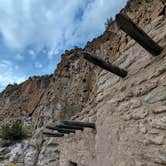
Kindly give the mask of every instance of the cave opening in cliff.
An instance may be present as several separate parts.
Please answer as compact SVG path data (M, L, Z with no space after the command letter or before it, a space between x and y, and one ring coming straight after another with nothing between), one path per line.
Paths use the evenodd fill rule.
M69 161L69 166L78 166L78 164L72 161Z

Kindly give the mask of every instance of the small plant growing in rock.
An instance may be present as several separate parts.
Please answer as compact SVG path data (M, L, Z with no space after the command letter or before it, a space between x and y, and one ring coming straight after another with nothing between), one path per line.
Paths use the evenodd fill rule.
M21 140L27 137L27 135L24 128L23 129L23 124L19 121L14 122L16 123L10 124L6 124L1 126L0 129L0 137L2 140L6 140L15 141Z
M105 23L105 28L107 31L113 21L112 17L109 18L108 17Z

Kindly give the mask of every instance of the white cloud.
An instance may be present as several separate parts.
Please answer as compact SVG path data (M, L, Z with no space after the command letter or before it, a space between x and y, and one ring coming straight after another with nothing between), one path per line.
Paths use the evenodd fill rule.
M0 7L0 31L2 34L5 42L8 47L12 49L22 49L29 45L33 44L39 47L45 45L52 48L61 49L61 50L73 46L91 39L95 36L100 33L104 30L104 23L107 17L112 16L116 13L123 7L127 0L117 0L119 1L111 0L60 0L9 0L1 0ZM82 17L79 19L75 19L79 15Z
M37 62L35 62L34 66L35 64L35 68L39 69L43 68L43 65L41 63Z
M17 75L14 73L18 70L18 66L13 64L11 61L5 60L0 60L0 74L1 72L0 77L0 92L7 84L20 83L25 80L25 76L21 74L17 73Z
M16 60L23 60L24 58L21 54L17 53L19 54L16 54Z
M30 56L31 56L32 60L35 60L37 57L37 55L34 50L31 49L28 51Z
M47 54L48 54L48 59L52 60L50 59L52 59L54 55L58 54L58 50L57 50L53 48L49 50Z

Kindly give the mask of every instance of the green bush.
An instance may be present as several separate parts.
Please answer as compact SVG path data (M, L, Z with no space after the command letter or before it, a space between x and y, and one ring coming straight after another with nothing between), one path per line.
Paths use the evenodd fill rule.
M1 126L0 129L0 138L4 140L16 141L24 139L27 135L23 127L23 124L19 121L14 122L16 123L10 124L6 124Z

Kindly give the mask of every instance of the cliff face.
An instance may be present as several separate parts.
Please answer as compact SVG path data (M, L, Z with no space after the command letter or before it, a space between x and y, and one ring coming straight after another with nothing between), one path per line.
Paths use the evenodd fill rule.
M111 166L144 166L142 165L153 166L166 165L166 144L165 139L166 119L166 64L166 36L165 1L159 0L130 0L125 8L120 11L126 14L143 29L160 45L165 49L158 57L153 57L145 50L127 35L118 29L115 22L111 25L108 31L98 38L88 43L85 49L78 49L65 52L62 56L62 60L53 74L49 76L39 77L33 77L19 85L9 85L0 95L0 121L12 121L17 119L30 120L35 132L29 142L22 142L23 146L21 156L24 160L24 165L30 166L36 165L40 166L49 165L69 166L71 161L76 163L81 166ZM54 138L47 138L43 136L42 132L46 125L51 122L60 121L64 119L73 119L92 122L96 123L97 131L89 129L66 136L60 139ZM127 78L122 79L91 64L82 59L74 58L82 51L87 51L103 57L104 58L129 71Z
M30 78L22 84L18 85L9 85L0 95L0 121L5 120L14 119L17 117L23 116L36 117L37 112L43 112L44 107L47 105L53 105L53 108L57 103L63 107L69 105L73 105L74 109L80 111L88 100L94 86L95 82L95 75L94 70L96 67L88 63L81 59L75 60L71 58L80 53L83 49L75 49L77 50L66 51L62 56L62 61L53 75L47 76L37 77L35 76ZM115 30L113 23L108 32L106 32L101 36L91 42L88 42L84 50L104 57L113 60L117 58L121 53L124 48L128 42L129 38L126 34L122 33L120 35L114 34L120 30ZM164 1L160 0L149 0L143 1L137 0L133 0L128 2L125 8L121 12L128 14L132 20L138 24L143 27L149 23L155 18L165 12ZM55 111L52 107L51 114ZM79 108L75 108L79 106Z
M49 76L35 77L30 78L26 81L19 85L8 85L6 89L0 94L0 118L1 122L4 121L13 121L17 119L26 118L32 118L33 121L43 123L45 119L49 120L48 119L53 117L58 118L62 118L69 117L78 112L84 107L88 100L93 87L92 86L93 79L96 79L92 75L93 71L92 70L93 67L83 60L79 60L73 61L71 57L81 50L74 50L72 51L68 51L62 56L62 60L61 64L59 64L57 69L54 74Z
M98 74L96 78L96 93L94 101L88 108L83 110L76 120L88 121L96 123L96 131L89 129L84 130L84 132L77 132L73 136L72 134L60 141L59 145L61 150L60 159L60 165L67 166L71 161L79 165L96 166L145 166L155 166L166 165L166 153L165 148L166 144L165 139L166 138L165 131L166 124L165 120L166 116L166 83L166 51L165 49L157 59L151 55L138 44L124 33L117 29L115 23L113 23L109 30L112 32L117 32L115 36L109 40L100 44L100 49L96 49L96 54L102 55L119 66L126 69L129 73L126 79L121 79L114 75L102 70L97 71ZM164 3L160 1L129 1L126 8L121 12L126 13L136 22L160 45L164 48L166 48L166 20L163 11L165 11Z
M5 91L3 91L0 95L0 121L5 120L13 120L16 118L20 118L24 116L29 116L27 115L33 114L34 110L37 108L40 103L40 101L43 97L45 91L48 87L50 83L50 79L51 77L47 76L49 77L31 77L31 78L20 85L8 85Z

